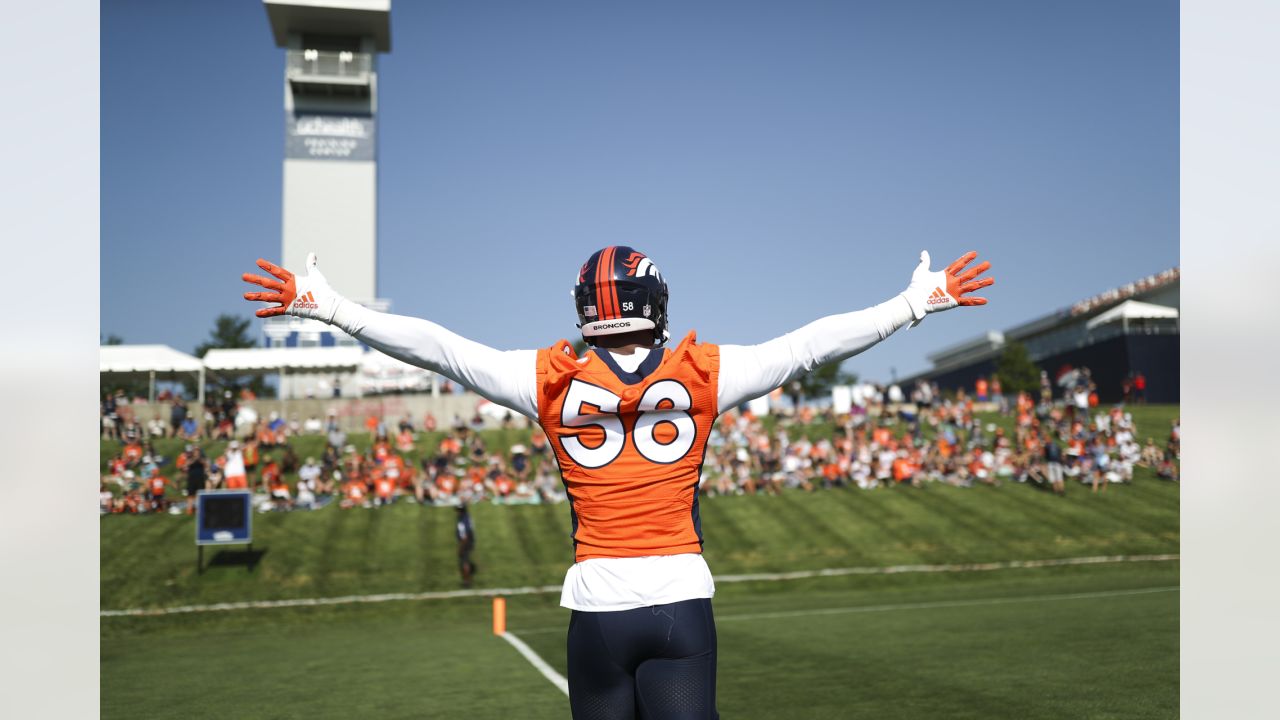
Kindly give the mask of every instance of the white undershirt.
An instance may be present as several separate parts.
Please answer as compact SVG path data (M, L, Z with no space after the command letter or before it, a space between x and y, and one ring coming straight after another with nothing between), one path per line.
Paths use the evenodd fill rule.
M467 339L427 320L376 312L344 300L335 313L332 322L367 345L410 364L439 373L490 400L537 421L536 350L500 351ZM873 346L913 319L911 306L902 294L865 310L824 317L797 330L761 344L749 346L721 345L717 403L722 412L765 394L824 363L846 359ZM714 596L714 581L701 553L679 555L591 559L576 563L567 572L560 605L578 611L617 611ZM624 371L633 372L650 351L642 348L630 355L609 352Z

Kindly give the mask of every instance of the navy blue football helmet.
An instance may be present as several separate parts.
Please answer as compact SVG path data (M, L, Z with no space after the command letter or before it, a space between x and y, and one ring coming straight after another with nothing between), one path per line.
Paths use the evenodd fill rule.
M668 288L657 268L649 258L635 249L624 246L610 246L593 253L580 269L573 293L582 335L588 343L594 345L596 337L652 329L655 347L667 341L667 312Z

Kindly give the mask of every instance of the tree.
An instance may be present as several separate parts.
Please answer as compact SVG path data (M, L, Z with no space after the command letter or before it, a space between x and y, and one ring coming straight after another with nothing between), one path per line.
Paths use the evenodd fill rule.
M251 319L228 314L220 314L215 319L214 326L208 338L197 346L194 351L195 356L203 359L210 349L237 349L257 347L257 342L250 333ZM275 390L266 384L264 376L256 374L246 376L224 377L212 375L207 376L207 390L217 391L226 390L235 391L246 386L259 398L275 397Z
M1006 395L1012 395L1025 391L1035 397L1040 388L1040 369L1031 359L1024 344L1011 340L1006 345L996 363L996 372L1001 382L1002 390Z
M195 348L195 355L200 358L204 357L210 349L219 349L228 348L232 349L256 347L257 343L249 334L250 319L227 314L222 314L216 317L214 327L210 333L210 337Z
M857 376L843 371L839 362L830 362L816 368L800 378L784 389L795 398L797 388L801 398L811 398L829 397L834 386L841 385L850 385L857 382Z

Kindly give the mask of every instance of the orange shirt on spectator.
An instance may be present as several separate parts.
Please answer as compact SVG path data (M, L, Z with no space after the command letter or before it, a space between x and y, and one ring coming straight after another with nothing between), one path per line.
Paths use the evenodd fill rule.
M882 447L886 447L890 444L892 437L891 431L885 427L878 427L873 430L872 436L873 442Z
M398 432L396 443L397 449L401 452L411 452L414 448L414 440L413 433L407 429Z
M270 487L281 478L281 472L278 464L273 459L267 463L262 472L262 476L264 483Z
M824 464L822 471L824 478L829 481L833 482L839 479L841 471L839 464L833 462Z
M914 476L915 470L914 466L909 458L900 457L893 460L892 467L893 477L896 482L902 482L910 480Z
M375 480L375 490L378 497L383 499L387 499L391 497L395 488L395 481L383 474Z
M344 486L344 493L347 499L355 502L359 502L363 500L366 494L367 490L363 482L355 480L350 480Z
M494 481L494 487L497 494L504 497L510 494L514 489L514 483L505 475L499 475Z

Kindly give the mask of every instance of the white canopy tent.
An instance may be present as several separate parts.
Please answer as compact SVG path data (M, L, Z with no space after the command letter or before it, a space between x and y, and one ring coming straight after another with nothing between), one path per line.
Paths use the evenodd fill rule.
M100 345L100 374L148 375L149 381L149 402L155 402L155 382L157 376L191 373L198 375L198 402L203 403L205 366L200 359L164 345Z
M357 346L333 346L329 347L300 347L225 349L211 349L205 354L204 363L209 370L219 372L243 372L247 373L284 370L310 370L319 371L354 370L361 366L363 350Z
M208 371L228 373L263 374L272 372L279 373L281 390L285 385L285 378L289 373L356 372L361 367L364 353L360 346L320 346L316 347L294 347L227 349L211 349L205 354L204 363Z
M416 392L429 391L434 395L439 395L439 382L435 374L429 371L402 361L380 352L368 352L363 355L360 373L360 388L363 395L369 395L390 392Z
M1117 322L1121 323L1127 331L1128 322L1135 320L1158 319L1177 319L1180 311L1176 308L1133 300L1127 300L1089 320L1086 324L1087 330L1092 330L1100 326Z

